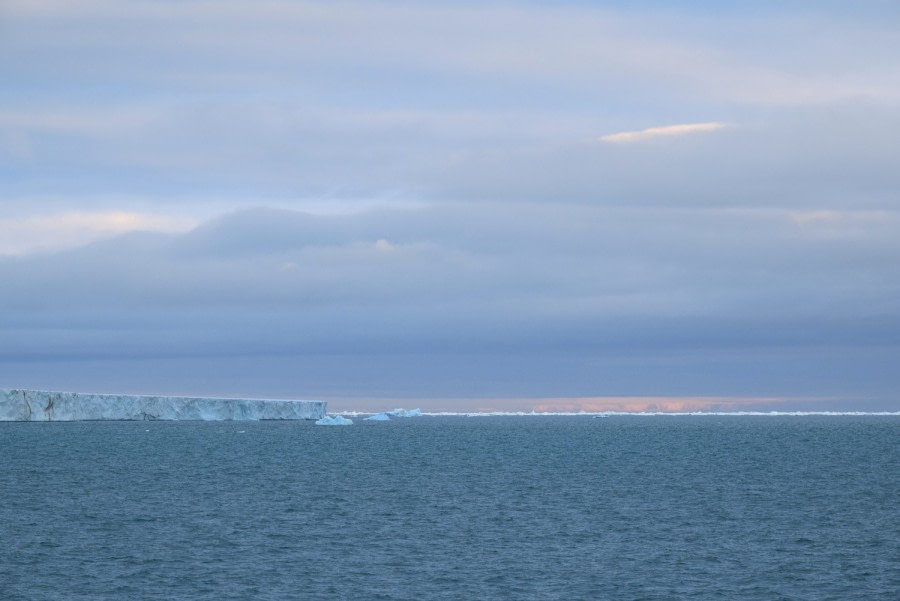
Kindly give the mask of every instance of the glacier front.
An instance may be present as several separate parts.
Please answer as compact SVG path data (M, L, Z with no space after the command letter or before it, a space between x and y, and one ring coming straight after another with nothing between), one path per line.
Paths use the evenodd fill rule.
M305 400L272 400L158 396L143 396L40 391L15 389L5 390L0 389L0 421L84 421L107 420L201 420L206 421L229 420L318 420L326 415L326 402Z

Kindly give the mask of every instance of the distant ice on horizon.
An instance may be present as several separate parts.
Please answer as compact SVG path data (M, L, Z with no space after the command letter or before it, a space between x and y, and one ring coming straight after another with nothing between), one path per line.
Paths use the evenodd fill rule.
M401 408L397 408L391 411L385 413L390 416L401 417L418 417L423 415L422 411L418 408L407 410Z

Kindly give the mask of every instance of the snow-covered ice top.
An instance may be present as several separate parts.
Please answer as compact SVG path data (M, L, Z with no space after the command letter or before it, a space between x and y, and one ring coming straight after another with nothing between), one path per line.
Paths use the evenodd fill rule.
M205 398L95 394L22 390L0 390L0 421L77 421L100 420L311 420L322 418L326 413L326 401Z

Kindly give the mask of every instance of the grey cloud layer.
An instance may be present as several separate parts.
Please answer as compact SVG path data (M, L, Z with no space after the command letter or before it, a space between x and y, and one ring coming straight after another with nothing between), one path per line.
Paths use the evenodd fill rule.
M893 342L900 324L897 217L896 213L826 213L800 217L785 211L616 210L561 204L519 206L513 219L502 205L465 205L323 217L288 211L254 210L232 214L184 235L133 234L68 252L3 260L0 265L2 281L16 283L3 294L4 327L17 342L5 349L16 354L178 354L220 349L219 343L250 352L308 352L318 348L331 351L512 348L538 353L550 348L603 348L643 344L653 347L804 345L828 343L881 344Z
M843 99L861 94L890 93L896 98L896 82L881 76L897 66L887 49L899 43L890 19L866 18L867 11L829 16L814 2L804 10L780 13L774 25L769 14L755 18L744 15L708 17L682 10L606 10L582 6L564 6L382 2L267 2L250 5L240 2L125 2L38 3L10 2L7 11L12 27L10 40L23 55L63 71L94 77L105 71L124 76L125 65L161 63L164 68L132 74L133 80L188 87L232 82L235 75L264 85L291 69L305 69L317 78L299 91L314 90L330 76L324 69L361 71L361 67L392 72L472 77L481 74L512 80L567 82L577 88L596 90L609 80L637 89L666 80L666 86L686 93L774 104ZM48 47L78 49L74 55L52 57L42 53ZM816 37L815 48L796 43L798 38ZM87 64L78 61L85 55L100 59ZM858 72L860 60L868 61L869 70Z
M570 118L550 128L551 115L537 132L528 130L527 115L519 115L524 125L508 115L498 119L442 113L311 113L280 107L251 111L222 107L215 111L194 111L157 114L136 133L111 135L91 143L37 135L33 142L41 159L10 160L10 190L24 194L47 189L82 199L93 190L139 195L154 194L160 204L177 205L186 193L264 198L392 198L418 201L507 200L587 202L608 205L871 209L897 209L896 189L900 186L900 159L894 149L900 122L896 110L861 103L829 108L773 113L763 122L736 123L717 131L620 143L603 142L598 120Z
M0 71L11 84L0 101L0 157L5 163L7 199L76 196L83 204L108 195L156 196L158 204L175 195L226 195L249 199L403 196L417 200L545 196L597 196L598 189L642 200L665 193L744 194L746 202L771 202L772 192L758 183L794 174L792 182L826 180L842 169L886 190L897 184L886 174L899 172L890 144L897 129L899 40L889 14L881 20L843 14L830 17L811 6L804 12L709 17L688 13L567 7L379 3L99 2L10 2L0 46ZM726 142L670 151L611 149L595 143L600 136L624 130L708 120L725 121L747 129L716 133ZM711 178L697 172L704 160Z

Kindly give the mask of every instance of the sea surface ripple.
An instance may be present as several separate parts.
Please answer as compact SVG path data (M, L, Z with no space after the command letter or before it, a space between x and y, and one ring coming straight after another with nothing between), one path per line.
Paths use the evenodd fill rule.
M686 416L594 419L587 417L426 417L325 428L302 422L174 422L2 423L0 431L0 599L10 601L65 600L502 599L708 599L897 600L900 593L900 417L831 416L775 417Z

